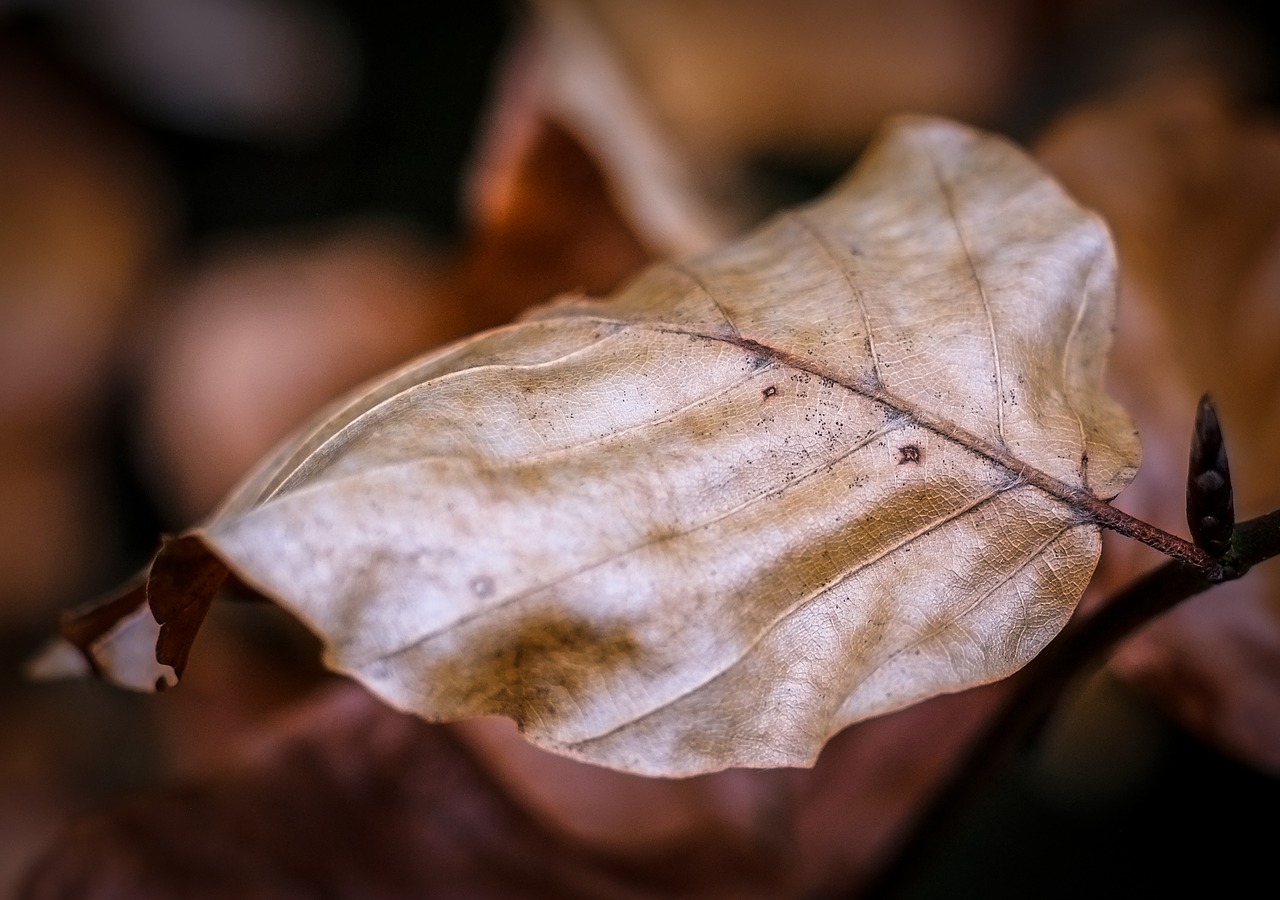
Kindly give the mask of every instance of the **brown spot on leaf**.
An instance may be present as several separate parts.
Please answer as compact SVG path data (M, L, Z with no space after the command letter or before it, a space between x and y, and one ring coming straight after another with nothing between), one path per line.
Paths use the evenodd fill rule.
M920 465L923 461L923 451L918 445L912 444L907 444L898 448L899 457L898 462L899 465L911 464Z
M478 632L455 654L425 674L430 690L441 695L442 706L461 715L505 715L522 724L576 714L579 699L589 695L610 672L636 664L643 651L629 631L620 627L604 627L580 618L542 611L515 621L505 620Z
M778 390L776 386L771 385L762 390L762 396L766 399L770 399L778 394Z

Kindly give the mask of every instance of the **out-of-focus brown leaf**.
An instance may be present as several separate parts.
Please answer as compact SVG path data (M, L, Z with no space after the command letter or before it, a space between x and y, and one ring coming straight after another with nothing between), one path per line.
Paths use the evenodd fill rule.
M505 324L530 307L564 292L607 293L651 259L651 254L617 210L608 184L596 160L577 139L532 103L519 81L524 75L517 64L494 112L469 185L469 233L440 293L457 308L469 333Z
M775 896L848 896L874 875L903 835L912 815L949 771L950 763L1007 694L1008 680L961 693L940 696L889 715L862 722L837 734L826 746L812 769L733 770L678 780L645 778L584 764L542 751L522 739L508 721L485 719L468 720L452 726L511 798L549 825L583 844L625 858L663 845L697 847L705 854L724 841L751 847L765 859L785 855L786 880ZM731 872L708 874L731 885Z
M1010 143L943 120L907 119L891 129L854 174L826 200L777 219L749 239L689 263L655 267L607 302L567 298L530 321L479 336L422 359L328 410L244 484L210 521L158 555L147 590L158 621L160 573L167 593L196 595L205 575L172 565L172 548L197 540L240 578L290 610L327 643L327 664L354 675L389 702L435 720L497 714L513 717L534 742L567 755L646 774L687 775L733 766L810 765L827 738L851 722L1009 674L1037 652L1068 618L1096 563L1099 530L1089 504L1120 491L1138 461L1126 416L1100 391L1115 289L1107 233Z
M848 892L862 885L900 834L905 819L945 769L945 761L972 736L974 726L1003 694L1004 683L930 701L847 730L832 740L813 769L737 770L678 780L651 779L582 764L533 748L506 725L480 720L454 726L431 725L392 710L351 684L320 691L287 716L250 735L232 755L182 788L162 790L73 822L28 873L21 898L167 897L201 890L203 896L403 896L797 898Z
M173 515L185 518L203 516L254 461L320 404L365 379L412 356L439 340L437 333L452 337L467 330L452 305L440 302L438 287L440 265L423 241L408 229L388 224L357 223L333 227L327 234L240 238L212 250L194 272L169 286L169 310L136 341L144 385L142 444L154 488Z
M0 297L0 497L0 625L43 617L52 602L60 602L110 550L102 460L92 456L94 430L100 422L123 328L138 307L141 290L161 254L171 219L167 186L153 160L131 133L93 107L81 90L4 34L0 34Z
M577 3L552 2L535 5L536 19L504 67L504 95L571 132L598 162L616 207L648 248L660 256L683 256L707 251L743 229L751 217L751 201L736 182L737 161L722 160L719 166L700 161L656 120L640 86L624 68L615 48L592 17Z
M772 0L659 0L639 5L622 0L542 0L537 6L557 16L557 7L571 7L595 24L654 114L694 155L712 149L738 158L760 153L780 153L841 154L862 143L885 117L908 109L977 121L989 118L1017 87L1015 74L1035 45L1040 8L1023 0L984 0L980 5L954 0L912 0L895 4L849 3L838 0L800 0L783 4Z
M390 710L351 684L322 693L219 774L192 786L128 803L112 812L81 819L30 872L20 895L28 900L107 897L404 897L535 898L777 897L791 875L776 846L748 843L729 830L710 828L705 814L692 844L660 839L624 854L575 842L518 806L449 731Z
M1208 389L1218 405L1231 464L1237 517L1248 518L1280 506L1280 484L1274 450L1280 440L1280 128L1242 110L1213 77L1192 71L1153 79L1116 98L1087 107L1065 118L1040 142L1039 155L1081 200L1101 211L1115 232L1121 263L1121 303L1111 385L1136 418L1146 451L1143 468L1117 505L1170 531L1186 533L1184 494L1188 448L1198 397ZM1145 685L1184 721L1229 750L1273 771L1280 771L1280 587L1274 567L1267 567L1179 607L1132 639L1113 661L1118 671ZM1159 560L1135 542L1109 537L1094 593L1101 596Z
M578 137L600 161L620 208L648 245L663 257L705 252L760 218L770 201L752 193L747 167L761 156L805 164L847 165L886 116L903 112L944 114L977 123L989 122L1021 86L1020 77L1057 12L1033 0L985 0L980 5L952 0L917 0L894 4L847 3L830 0L720 2L716 0L634 3L605 0L541 0L535 4L523 56L533 102Z

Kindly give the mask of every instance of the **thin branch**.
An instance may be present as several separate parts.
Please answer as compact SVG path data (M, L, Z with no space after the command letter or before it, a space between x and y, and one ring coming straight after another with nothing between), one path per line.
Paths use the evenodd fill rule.
M884 900L898 894L922 864L927 863L961 816L1014 757L1035 737L1069 684L1085 669L1100 662L1119 642L1158 615L1217 584L1203 568L1175 559L1148 573L1117 594L1090 615L1072 623L1015 677L1017 688L955 766L950 780L942 786L911 828L906 841L870 889L856 896ZM1280 509L1236 526L1230 547L1221 562L1219 581L1240 577L1253 565L1280 554Z

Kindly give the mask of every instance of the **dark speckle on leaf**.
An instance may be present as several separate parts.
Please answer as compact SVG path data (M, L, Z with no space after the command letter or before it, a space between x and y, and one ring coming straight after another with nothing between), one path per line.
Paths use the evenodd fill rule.
M762 390L762 396L766 399L776 396L778 392L776 386L771 385Z
M899 465L913 464L918 465L922 463L923 459L923 454L921 449L918 445L912 444L907 444L898 448L899 457L898 462Z

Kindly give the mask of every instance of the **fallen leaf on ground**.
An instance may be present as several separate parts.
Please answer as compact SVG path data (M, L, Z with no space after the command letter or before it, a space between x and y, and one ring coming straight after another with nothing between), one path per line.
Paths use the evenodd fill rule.
M1114 305L1114 260L1107 231L1010 143L943 120L901 120L827 200L776 219L749 238L690 263L656 266L605 302L568 297L527 321L461 342L408 366L325 413L246 482L204 526L167 541L153 563L126 641L101 622L76 642L130 661L125 674L100 653L98 667L137 688L174 682L212 598L221 565L292 612L327 643L326 661L393 705L435 720L505 714L537 745L580 759L643 774L688 775L734 766L811 766L824 742L849 723L1011 674L1064 625L1095 567L1101 539L1087 504L1119 492L1137 466L1137 442L1125 415L1100 389ZM158 634L154 666L138 669L137 637Z
M530 898L797 898L843 894L863 884L914 804L926 793L946 752L963 743L995 695L989 689L948 696L848 730L834 740L813 770L730 771L681 780L648 779L572 762L523 745L544 764L534 771L560 778L557 803L577 794L576 812L630 820L622 828L602 821L586 828L535 801L508 777L520 768L505 760L496 776L483 750L455 727L430 724L392 710L353 684L337 684L317 693L195 782L165 789L78 819L28 871L18 895L25 900L108 897L162 898L199 892L206 897L415 896ZM941 729L931 741L918 740L922 722Z
M319 693L261 742L245 748L223 771L195 785L123 804L109 813L82 818L62 836L56 848L30 870L20 894L25 898L129 896L139 898L187 895L195 888L201 896L272 897L346 896L366 898L420 896L603 898L775 896L776 880L786 869L719 835L689 850L668 843L625 859L579 847L521 810L447 730L388 709L351 684Z

